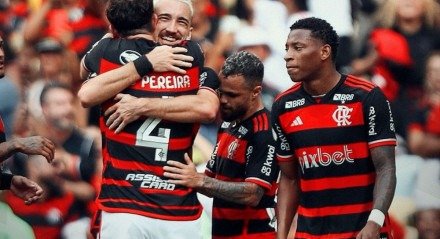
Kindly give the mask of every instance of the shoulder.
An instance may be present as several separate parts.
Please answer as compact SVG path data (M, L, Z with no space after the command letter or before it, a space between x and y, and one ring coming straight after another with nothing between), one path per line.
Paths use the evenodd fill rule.
M253 131L254 135L255 133L271 131L271 126L270 121L271 123L270 114L268 110L264 108L265 109L261 110L252 117L250 121L251 126L249 128Z
M344 80L344 85L349 87L352 88L367 92L367 93L372 91L373 89L377 87L375 84L365 79L359 78L351 75L347 75L346 78L345 82Z
M295 84L291 87L285 91L283 92L282 92L275 97L274 101L277 102L286 101L284 100L288 99L297 94L299 94L300 90L302 86L302 83L298 83L296 84Z
M183 42L182 42L181 46L187 48L188 51L187 54L194 57L194 62L199 66L203 66L204 64L205 59L204 57L204 53L200 45L195 41L191 40L187 40Z

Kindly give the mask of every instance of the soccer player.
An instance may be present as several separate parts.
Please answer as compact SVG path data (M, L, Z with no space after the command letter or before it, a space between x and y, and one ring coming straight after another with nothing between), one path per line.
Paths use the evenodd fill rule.
M49 163L53 160L55 146L51 141L43 137L37 136L25 138L16 138L9 141L6 141L3 122L0 116L0 162L6 159L13 154L17 152L21 152L27 154L38 154L44 156ZM16 195L24 200L26 204L30 204L38 200L42 196L43 192L42 188L39 185L25 177L17 175L14 175L2 172L0 176L0 190L9 189ZM4 77L5 71L4 58L5 56L3 46L3 40L0 35L0 78Z
M197 172L195 166L190 159L186 156L186 164L170 160L165 168L164 176L171 178L169 182L189 187L209 196L213 197L213 213L212 234L213 238L235 238L252 239L275 238L274 199L277 178L279 170L275 160L275 144L272 134L269 112L263 105L261 95L264 70L263 63L254 55L245 51L241 51L227 58L220 72L220 87L218 91L220 99L220 110L221 116L224 121L219 128L217 142L204 174Z
M314 18L307 18L293 23L287 39L285 59L287 70L292 80L298 83L277 97L272 108L272 127L276 130L277 142L277 158L281 171L277 205L278 219L277 238L286 238L295 213L298 212L297 230L294 238L355 238L360 239L379 238L391 238L389 223L386 216L394 194L396 182L395 167L395 147L396 143L393 120L389 103L379 88L370 82L337 72L335 68L335 61L338 45L338 37L332 26L322 19Z
M169 183L163 176L163 167L169 157L184 162L183 154L190 152L194 138L199 126L193 123L179 123L166 118L146 117L138 118L116 133L105 124L108 119L107 115L101 115L101 128L104 137L103 144L104 169L101 190L98 200L99 207L103 210L100 238L201 238L200 224L201 206L197 199L195 190ZM194 43L184 43L189 54L194 60L192 66L186 68L183 74L171 72L151 72L152 61L148 69L148 59L144 54L152 51L156 45L151 34L153 9L151 0L111 0L106 13L116 38L104 38L84 57L83 66L93 75L99 75L83 85L84 90L79 94L87 105L93 101L93 86L99 85L98 77L102 73L128 63L137 73L125 79L115 79L116 89L110 87L108 91L95 89L95 94L106 95L94 104L103 99L110 99L102 104L102 113L119 102L114 102L107 92L117 93L121 84L128 84L122 92L124 97L154 98L195 96L208 81L198 80L203 63L203 58L199 49ZM178 24L189 28L191 13L189 1L171 1L172 14L157 14L159 19L174 27ZM163 37L168 41L178 38L179 34L171 32L169 37ZM107 78L99 78L104 81L109 82ZM215 96L213 88L210 93ZM182 41L188 37L183 35Z

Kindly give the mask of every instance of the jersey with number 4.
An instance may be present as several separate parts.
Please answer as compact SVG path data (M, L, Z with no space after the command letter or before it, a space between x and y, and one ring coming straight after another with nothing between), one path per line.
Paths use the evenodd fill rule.
M103 135L103 157L104 165L101 191L98 199L98 203L101 209L108 212L120 212L137 214L149 217L167 220L194 220L200 216L202 209L197 199L195 190L169 183L163 175L163 167L168 159L184 162L184 153L190 154L195 136L199 128L199 124L191 123L180 123L154 118L141 118L127 125L122 132L116 134L105 125L107 117L102 113L116 102L109 100L101 105L100 127ZM137 97L160 97L164 98L195 94L202 87L200 77L203 61L203 55L198 45L192 42L186 42L188 54L194 57L193 67L186 69L187 74L179 74L172 72L157 73L153 72L140 79L121 92ZM104 38L96 44L85 57L84 66L93 74L100 74L118 67L136 59L141 55L148 53L157 45L153 42L145 39L116 39ZM209 85L209 80L203 80L204 85Z

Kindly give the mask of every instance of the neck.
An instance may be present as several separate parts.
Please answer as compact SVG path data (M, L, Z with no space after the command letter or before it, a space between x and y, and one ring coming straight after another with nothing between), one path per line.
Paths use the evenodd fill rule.
M264 105L262 101L261 97L257 97L259 98L256 98L254 103L250 106L245 115L241 118L234 121L235 122L238 124L239 123L244 121L249 118L258 111L263 109L264 107Z
M308 81L304 81L303 85L306 92L313 96L323 96L326 94L337 85L340 79L341 75L339 72L338 73L333 65L332 68L328 70L321 70L322 74L314 76L313 75L313 79Z
M154 39L152 35L148 30L144 29L136 29L138 30L134 30L127 32L123 35L120 35L123 37L129 39L134 39L143 38L149 40L154 41Z

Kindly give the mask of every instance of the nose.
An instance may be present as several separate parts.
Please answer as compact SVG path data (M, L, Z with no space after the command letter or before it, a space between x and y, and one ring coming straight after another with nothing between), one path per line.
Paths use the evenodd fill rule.
M219 97L220 99L220 103L222 104L226 104L227 102L227 98L222 94L221 93Z
M284 60L287 62L292 59L292 53L291 55L290 50L286 51L286 52L284 56Z
M175 21L171 21L167 27L166 30L169 32L177 32L177 23Z

